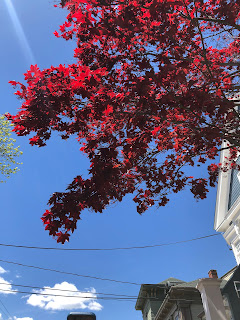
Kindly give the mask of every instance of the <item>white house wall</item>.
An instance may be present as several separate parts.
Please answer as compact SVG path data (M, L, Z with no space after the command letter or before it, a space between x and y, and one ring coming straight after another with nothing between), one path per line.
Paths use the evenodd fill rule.
M214 229L218 231L223 231L219 229L227 214L228 210L228 205L229 195L231 176L231 170L226 171L228 172L221 172L219 173L218 184L217 192L216 205L215 216ZM220 163L224 163L225 159L229 154L228 150L225 150L221 152L220 159ZM223 141L222 148L223 148L227 147L227 143Z

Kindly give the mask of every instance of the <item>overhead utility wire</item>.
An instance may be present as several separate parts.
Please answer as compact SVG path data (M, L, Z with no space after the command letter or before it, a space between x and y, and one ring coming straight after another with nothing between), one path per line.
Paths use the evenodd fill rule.
M94 276L85 275L74 273L57 270L48 268L45 268L37 266L28 265L16 262L0 259L1 262L3 262L20 266L37 269L47 271L54 272L58 273L71 275L80 277L96 279L97 280L107 281L119 283L126 284L136 285L138 286L142 284L140 283L130 282L126 281L116 280L107 278L103 278Z
M186 240L174 242L166 243L151 245L137 246L125 247L105 248L60 248L48 247L30 246L20 245L8 244L0 243L0 246L10 247L19 248L30 249L47 250L68 251L110 251L123 250L142 249L158 247L167 246L184 243L190 242L207 238L221 235L221 233L215 233L217 234L212 234L204 236Z
M146 297L104 297L83 296L65 295L52 294L46 293L36 292L22 291L16 290L0 289L0 292L20 293L25 294L46 296L61 297L74 298L85 299L89 299L100 300L98 299L105 300L109 300L128 301L135 301L139 299L146 299ZM147 297L148 299L156 301L160 299L157 297ZM95 293L94 293L89 292L89 293L98 295Z
M137 285L138 286L142 284L140 283L117 280L114 279L104 278L93 276L85 275L74 273L62 271L54 269L47 268L36 266L28 265L16 262L0 259L1 262L10 263L8 264L13 264L25 267L37 269L47 271L70 275L87 278L90 278L98 280L107 281L125 284ZM171 245L176 244L189 242L215 236L220 235L220 233L218 234L214 234L196 238L188 240L169 243L156 245L139 247L128 247L128 249L131 248L133 249L142 248L157 247ZM56 250L113 250L124 249L124 248L94 249L66 249L56 248Z
M33 286L27 285L18 284L10 283L11 286L21 287L35 289L47 290L56 291L66 292L79 293L92 293L88 291L73 290L61 289L46 287ZM94 292L94 294L99 295L105 295L109 296L124 297L133 298L137 298L137 296L133 296L120 294L106 293ZM5 285L9 286L9 283L0 282L0 285ZM1 288L0 290L1 292ZM1 299L0 301L1 303Z
M0 317L2 320L3 318L3 313L5 318L6 315L6 320L7 318L8 320L9 316L5 311L4 309L0 307L0 312L1 310ZM1 317L2 315L2 319Z
M4 304L0 298L0 302L6 311L6 312L4 310L5 315L6 313L7 311L7 314L11 317L9 318L13 318L13 317L8 310ZM3 310L3 309L2 308L2 310Z
M1 308L0 307L1 314L0 312L1 319L5 319L3 317L3 313L5 318L6 315L6 319L9 319L9 315Z
M12 286L28 288L35 289L46 290L62 292L80 293L100 295L111 296L109 297L102 297L105 298L114 298L118 299L119 298L132 299L136 300L137 299L143 299L147 298L145 296L139 297L141 296L135 296L119 294L107 293L91 292L87 291L73 290L61 289L45 287L33 286L17 284L11 283ZM147 297L150 300L154 300L154 301L159 298L155 297L151 297L149 296ZM0 285L5 285L9 286L9 283L0 283ZM10 291L23 293L20 291L11 289ZM5 289L0 289L0 293L2 291L5 291ZM41 292L37 293L36 291L35 294L41 294ZM49 294L45 293L44 295L49 295ZM101 299L101 297L96 298L99 299ZM6 310L7 310L4 305L3 305ZM33 293L35 292L31 292L29 293ZM55 294L51 294L50 295L54 295ZM157 285L158 284L154 285L157 286ZM64 295L63 295L64 297L66 296Z
M134 301L138 298L119 297L95 297L83 296L65 295L51 294L45 293L31 292L27 291L9 290L0 289L0 291L5 292L18 293L38 295L46 296L61 297L65 297L83 299L90 299L99 300L97 299L106 300L111 300L128 301Z
M0 298L0 302L3 307L4 308L0 307L0 311L6 316L6 319L8 319L12 318L13 320L13 317L8 310ZM6 284L5 282L4 284Z

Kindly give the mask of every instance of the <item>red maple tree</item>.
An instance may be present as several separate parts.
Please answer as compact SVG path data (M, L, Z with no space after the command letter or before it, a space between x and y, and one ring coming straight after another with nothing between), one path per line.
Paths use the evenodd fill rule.
M126 194L134 194L133 199L137 204L137 212L142 213L150 206L155 204L162 206L167 205L169 192L177 193L188 185L195 198L205 198L209 185L214 187L220 166L214 163L208 167L208 178L194 178L187 175L184 170L184 166L193 166L218 157L222 139L228 139L233 158L240 146L239 129L239 117L234 104L230 97L236 92L240 68L239 57L240 5L239 0L62 0L59 6L68 9L66 21L54 35L77 42L74 52L75 62L69 65L61 65L42 70L35 65L25 74L26 84L11 81L11 85L20 87L16 94L23 101L20 111L15 115L7 115L14 125L16 133L21 136L35 133L30 139L30 145L44 146L51 135L52 130L60 132L63 139L67 139L71 135L75 135L81 145L81 151L87 155L91 162L88 179L77 176L64 192L54 193L49 200L49 208L42 217L46 229L62 243L69 239L69 232L74 231L82 210L89 208L99 213L113 201L121 201Z

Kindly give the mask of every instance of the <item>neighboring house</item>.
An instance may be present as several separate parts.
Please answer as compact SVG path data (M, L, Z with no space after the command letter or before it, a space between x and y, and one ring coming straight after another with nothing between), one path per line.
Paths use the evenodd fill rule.
M240 171L236 169L225 171L220 171L218 182L218 189L217 194L215 216L214 229L218 232L222 232L226 242L230 245L232 249L238 265L240 262ZM228 160L229 152L227 148L229 144L224 140L222 147L223 150L221 151L220 162L224 166L225 161L229 162ZM240 99L239 94L231 99L235 100L236 110L240 111ZM236 160L236 164L240 166L240 155Z
M186 282L175 278L169 278L164 281L157 284L142 284L139 293L135 308L142 311L143 320L240 320L240 267L236 267L219 279L215 270L209 270L209 278L199 279L190 282Z
M142 311L143 320L240 320L240 171L236 169L225 171L221 171L219 175L214 227L216 231L222 232L225 239L232 249L238 265L219 279L215 270L209 270L209 278L198 279L194 281L188 282L173 278L169 278L164 281L157 284L142 284L139 293L135 308ZM228 143L224 141L222 147L220 162L224 167L224 162L228 160L229 153L228 148ZM232 98L236 106L236 110L240 112L240 93ZM240 166L240 153L235 163Z
M233 317L229 319L238 320L240 319L240 266L233 268L230 272L223 276L222 278L227 280L227 282L223 288L222 290L222 294L224 298L224 302L227 307L228 305L229 311Z

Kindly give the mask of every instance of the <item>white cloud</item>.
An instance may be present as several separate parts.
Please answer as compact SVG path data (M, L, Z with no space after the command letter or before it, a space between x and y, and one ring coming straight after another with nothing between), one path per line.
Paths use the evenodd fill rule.
M101 306L98 302L94 301L91 301L88 305L88 309L95 311L98 311L102 309L103 308L102 305Z
M59 284L55 284L52 288L50 287L43 287L45 288L34 292L36 292L47 295L37 295L33 294L28 298L27 303L33 306L36 306L46 310L65 310L84 309L88 309L96 311L103 309L102 305L97 302L96 289L92 288L86 291L88 292L70 292L73 291L78 291L77 287L73 284L69 283L65 281ZM67 297L53 296L54 295L71 296ZM70 290L68 291L60 291L62 290Z
M0 274L6 273L7 272L4 268L0 266Z
M12 292L13 289L11 283L1 277L0 278L0 293L7 294L14 294L17 292ZM0 319L1 320L1 317Z
M15 315L13 319L16 320L32 320L34 319L29 317L17 318Z

